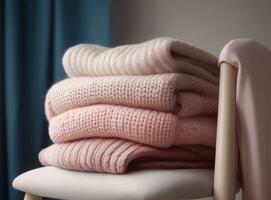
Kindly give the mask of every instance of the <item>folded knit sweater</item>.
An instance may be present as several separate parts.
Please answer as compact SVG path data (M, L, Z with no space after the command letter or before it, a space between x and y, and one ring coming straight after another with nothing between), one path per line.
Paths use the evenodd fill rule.
M65 80L53 86L48 92L45 104L47 117L49 120L49 134L51 138L55 143L59 143L83 138L94 137L115 137L129 140L158 147L169 147L173 145L192 144L202 144L210 146L215 146L217 102L218 86L193 76L181 73L173 73L169 74L140 76L121 76L86 78L74 78ZM97 105L104 103L108 105Z
M149 41L137 44L124 45L113 48L107 48L99 45L81 44L74 46L67 50L63 57L63 62L64 68L69 77L88 76L100 76L131 75L147 75L179 72L183 72L202 78L207 78L213 81L217 81L217 78L211 76L218 76L219 72L217 65L218 59L209 53L200 49L178 40L170 38L157 38Z
M216 117L179 118L173 114L128 107L107 105L94 105L87 107L83 107L70 110L52 118L49 123L49 134L53 142L60 143L85 138L101 137L108 138L112 137L125 139L136 142L164 148L174 145L193 144L199 144L211 146L215 146L216 126Z
M213 166L215 136L218 84L218 77L217 58L204 51L182 42L168 38L159 38L144 43L133 45L128 45L112 48L108 48L95 45L77 45L67 50L63 58L63 64L66 72L71 79L65 80L53 86L47 94L45 106L47 117L49 121L49 132L53 141L57 143L41 151L39 158L42 165L53 165L64 168L85 171L93 171L115 173L124 173L127 169L168 168L204 168Z
M129 170L135 169L174 168L212 168L214 161L214 149L209 147L203 146L189 145L167 149L159 149L124 140L116 139L103 139L94 139L82 140L60 144L54 144L46 148L39 153L39 160L44 165L50 165L68 169L84 171L109 172L110 173L123 173Z
M217 114L218 85L209 82L203 79L190 75L182 73L173 73L169 74L154 75L142 76L122 76L73 78L62 81L52 86L52 88L48 91L45 103L45 110L47 118L49 119L56 115L60 114L71 109L98 104L102 104L119 105L165 112L170 112L182 117L201 115L213 115Z

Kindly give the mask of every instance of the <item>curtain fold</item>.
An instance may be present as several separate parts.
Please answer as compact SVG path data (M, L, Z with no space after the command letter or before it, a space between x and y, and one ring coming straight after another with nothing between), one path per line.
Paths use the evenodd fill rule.
M93 43L105 45L109 45L110 40L110 30L111 4L110 0L80 0L76 1L68 0L47 1L26 0L22 1L18 0L5 0L0 3L0 73L0 199L11 200L17 200L22 198L21 194L13 189L11 185L13 179L19 174L23 172L39 166L37 157L39 150L50 143L47 132L47 124L45 118L43 104L46 91L51 84L65 77L61 62L63 54L66 48L77 43Z

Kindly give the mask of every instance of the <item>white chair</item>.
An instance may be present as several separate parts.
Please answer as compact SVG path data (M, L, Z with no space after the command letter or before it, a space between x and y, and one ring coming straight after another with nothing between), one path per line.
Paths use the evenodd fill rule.
M78 172L60 169L53 167L43 167L29 171L17 177L13 182L13 187L18 190L25 192L25 200L40 200L44 197L69 200L162 200L185 199L192 199L209 197L213 196L217 200L231 200L235 199L236 186L237 150L235 130L235 102L236 68L228 64L223 63L220 68L220 80L219 103L216 152L215 170L199 169L156 170L145 170L119 175L95 173Z

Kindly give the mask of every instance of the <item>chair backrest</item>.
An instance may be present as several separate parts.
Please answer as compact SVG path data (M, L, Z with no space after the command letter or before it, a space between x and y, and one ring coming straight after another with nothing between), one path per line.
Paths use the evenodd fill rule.
M219 96L218 115L217 130L216 149L214 183L214 196L215 200L231 200L235 199L235 195L237 174L237 147L236 124L235 108L236 106L236 91L237 69L233 66L226 63L222 63L220 67L220 73Z

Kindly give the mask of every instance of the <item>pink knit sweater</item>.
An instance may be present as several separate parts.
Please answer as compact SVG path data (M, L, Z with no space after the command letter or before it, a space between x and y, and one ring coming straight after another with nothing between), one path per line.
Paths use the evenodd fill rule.
M211 75L217 76L219 71L217 67L217 58L209 53L197 48L178 40L170 38L158 38L138 44L126 45L120 46L113 48L108 48L97 45L85 44L79 44L67 50L63 57L63 64L65 70L69 77L88 76L100 76L131 75L147 75L180 72L188 73L201 78L203 77L213 79Z
M181 117L201 115L215 115L217 111L218 85L207 81L194 76L181 73L176 74L172 73L173 74L152 75L146 76L119 76L83 78L75 78L67 79L56 84L49 90L46 97L45 108L46 115L48 119L52 118L54 116L75 108L98 104L102 104L119 105L152 110L175 113Z
M51 119L49 123L49 133L52 140L56 143L60 143L83 138L98 137L113 137L125 139L144 144L165 148L173 145L192 144L201 144L211 146L215 146L216 122L216 117L179 118L173 114L128 107L107 105L93 105L95 106L84 107L70 110Z
M49 122L49 133L52 140L57 143L41 151L39 158L42 164L58 166L69 169L117 173L124 173L128 168L137 168L164 167L168 168L191 167L211 167L213 160L213 149L215 142L217 104L218 90L218 76L217 59L208 53L184 43L170 38L159 38L147 42L135 45L128 45L112 48L107 48L96 45L78 45L68 49L63 58L63 64L66 72L72 78L59 82L48 91L45 104L46 115Z
M40 162L44 165L51 165L63 168L84 171L108 172L111 173L123 173L130 169L171 168L209 168L213 167L214 155L214 150L215 149L203 146L193 146L189 145L163 150L120 139L98 139L81 140L68 143L58 144L54 144L40 152L39 157Z

